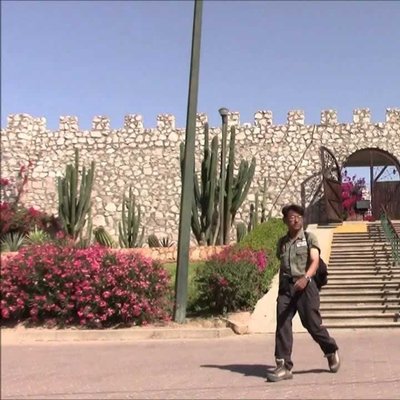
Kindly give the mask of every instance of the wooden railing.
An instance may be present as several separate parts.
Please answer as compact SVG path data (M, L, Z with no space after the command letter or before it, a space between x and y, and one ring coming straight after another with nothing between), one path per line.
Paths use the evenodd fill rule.
M392 222L388 216L386 209L382 206L382 211L380 219L382 228L390 244L392 253L393 259L394 264L398 266L400 265L400 238Z

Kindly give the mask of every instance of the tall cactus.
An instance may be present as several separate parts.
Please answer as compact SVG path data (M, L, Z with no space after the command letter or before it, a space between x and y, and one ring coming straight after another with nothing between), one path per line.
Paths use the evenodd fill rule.
M66 166L65 176L57 179L58 193L58 213L66 233L76 240L81 235L87 219L91 206L91 194L93 186L95 166L94 160L87 172L84 166L81 174L81 181L79 186L79 152L75 148L75 161L74 165L70 164Z
M245 160L241 160L237 176L234 176L235 150L235 144L236 136L235 127L231 127L230 141L229 146L229 153L227 169L227 174L225 184L224 223L223 232L224 244L229 244L230 234L230 230L233 224L237 212L247 195L253 179L256 163L255 157L253 157L250 164Z
M236 224L236 239L237 243L241 242L246 235L248 231L246 224L244 222L240 222Z
M211 150L209 144L209 131L208 124L205 124L204 139L204 151L203 160L201 166L201 184L199 184L198 177L194 170L194 193L192 205L192 209L191 224L193 233L197 241L201 245L214 245L221 229L223 236L223 243L228 245L230 230L232 226L237 212L247 195L254 175L256 162L254 156L250 164L243 159L240 163L237 176L234 176L235 152L235 130L233 126L231 129L229 148L229 154L225 181L222 185L218 173L217 166L219 145L217 135L211 140ZM218 196L220 190L224 190L224 216L222 226L220 226ZM184 154L184 145L182 142L180 148L181 176L183 182Z
M192 204L191 223L192 231L199 245L211 245L215 243L218 232L217 213L217 193L218 183L217 170L218 148L218 138L215 136L211 142L211 150L209 144L209 131L208 124L205 124L204 131L204 148L203 159L201 164L200 185L196 171L194 171L193 194ZM180 144L180 152L181 176L183 182L184 158L184 143Z
M85 235L82 229L79 235L77 244L79 248L86 248L90 246L92 242L93 225L91 211L91 206L89 209L87 220L86 229L86 233Z
M261 205L261 223L266 222L266 200L267 184L267 180L264 176L263 194L263 197Z
M248 232L252 231L258 224L259 220L259 194L258 190L255 194L255 204L251 204L250 207L249 221L248 228ZM261 204L260 222L262 223L266 221L266 210L265 206L266 196L266 178L264 178L263 197Z
M121 221L119 224L119 243L121 247L128 248L141 247L143 243L144 232L145 228L143 227L140 236L139 231L141 219L141 214L140 205L137 205L137 210L138 214L136 216L136 199L132 192L132 187L129 187L129 198L126 198L125 193L123 195Z

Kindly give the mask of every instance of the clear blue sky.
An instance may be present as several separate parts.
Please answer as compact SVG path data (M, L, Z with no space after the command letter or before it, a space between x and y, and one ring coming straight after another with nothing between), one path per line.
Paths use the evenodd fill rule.
M383 121L386 107L400 107L400 1L300 1L205 1L203 11L200 81L198 111L207 113L212 126L220 123L218 108L224 106L241 113L241 122L252 122L256 110L272 110L275 123L285 123L287 111L293 109L305 109L307 123L318 123L321 109L337 108L340 122L351 122L353 108L371 108L373 122ZM178 127L185 127L193 11L193 1L1 1L1 126L5 126L7 115L13 113L26 113L47 118L49 128L56 129L60 115L77 115L82 129L89 129L94 115L110 116L112 128L122 127L124 115L131 113L143 114L145 127L155 127L156 114L171 113L176 116Z

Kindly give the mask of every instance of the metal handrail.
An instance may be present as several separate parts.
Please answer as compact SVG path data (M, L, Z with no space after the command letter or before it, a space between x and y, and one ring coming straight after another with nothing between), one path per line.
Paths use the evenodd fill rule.
M382 211L380 219L382 228L390 244L393 258L394 265L400 265L400 238L392 222L388 216L385 208L382 206Z

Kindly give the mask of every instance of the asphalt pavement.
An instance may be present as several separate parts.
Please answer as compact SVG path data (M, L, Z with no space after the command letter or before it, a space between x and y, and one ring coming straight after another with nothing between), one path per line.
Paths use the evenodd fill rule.
M400 399L400 329L377 329L373 330L342 330L330 331L339 344L343 367L335 374L329 372L327 362L318 346L307 333L295 333L293 357L294 363L294 376L292 380L269 384L265 378L266 368L274 366L274 334L232 336L201 339L138 340L57 342L38 342L14 344L2 344L1 361L1 399L8 399Z

